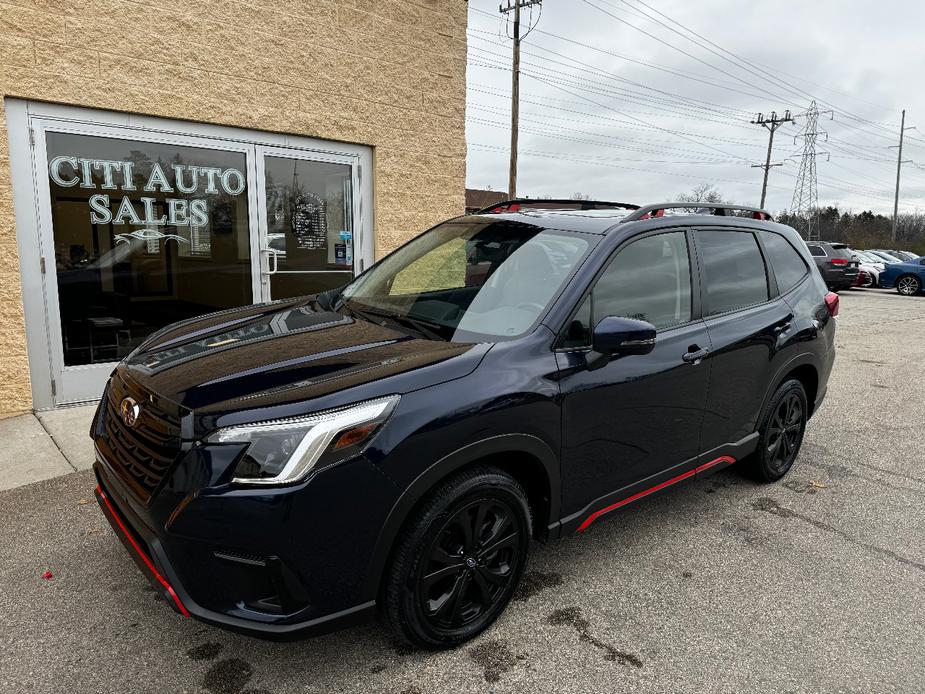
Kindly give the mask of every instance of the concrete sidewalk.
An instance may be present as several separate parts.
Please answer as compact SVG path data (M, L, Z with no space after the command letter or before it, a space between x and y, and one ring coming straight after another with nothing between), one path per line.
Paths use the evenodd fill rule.
M96 408L96 404L57 409L0 420L0 486L0 490L9 489L82 470L90 469L94 460L93 447L88 433L91 421Z

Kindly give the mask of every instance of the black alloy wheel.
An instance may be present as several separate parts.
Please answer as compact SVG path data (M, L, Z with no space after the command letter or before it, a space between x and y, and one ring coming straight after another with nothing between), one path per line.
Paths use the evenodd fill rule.
M795 462L802 443L808 417L808 404L805 390L800 380L792 379L782 384L774 394L766 407L761 420L762 424L759 430L759 445L754 457L753 469L760 480L769 482L778 480L786 474Z
M409 643L427 648L450 648L471 638L489 626L509 602L523 574L531 535L531 517L526 495L518 483L499 469L480 467L454 476L431 494L412 520L399 542L384 587L385 615L395 631Z
M918 277L911 275L906 275L899 278L896 283L897 292L905 296L912 296L916 294L921 290L922 284Z
M768 459L771 466L776 469L785 470L789 468L798 451L803 432L805 418L801 398L794 392L790 392L780 401L774 411L768 433L767 444Z
M504 501L492 498L482 498L473 501L457 511L444 525L427 550L419 571L418 590L420 605L426 619L435 629L452 629L466 626L489 612L513 580L518 559L518 547L522 540L513 509Z

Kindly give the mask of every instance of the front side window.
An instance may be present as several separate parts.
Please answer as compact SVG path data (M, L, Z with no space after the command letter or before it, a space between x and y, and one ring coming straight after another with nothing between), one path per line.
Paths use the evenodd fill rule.
M697 244L704 271L705 316L716 315L769 300L769 292L765 266L756 238L751 232L727 231L697 231Z
M774 270L779 292L783 294L793 287L805 276L807 268L801 256L783 236L772 232L762 232L762 238L769 261Z
M589 237L576 233L557 231L520 223L480 221L444 223L410 242L349 285L342 294L347 307L360 315L369 314L403 324L432 339L468 341L511 338L525 333L547 308L589 249Z
M660 330L688 322L691 318L691 283L689 255L685 232L679 231L655 235L634 241L619 251L592 290L592 324L596 325L605 316L618 316L647 321Z

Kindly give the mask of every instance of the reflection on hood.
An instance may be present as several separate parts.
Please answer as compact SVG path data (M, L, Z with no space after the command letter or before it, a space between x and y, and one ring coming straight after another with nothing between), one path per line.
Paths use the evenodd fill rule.
M213 354L230 348L273 338L278 336L302 333L354 322L353 318L332 311L316 312L304 306L267 314L255 322L250 322L242 327L211 335L205 338L142 354L138 360L133 363L133 367L150 374L155 374L165 369L194 359L206 353Z

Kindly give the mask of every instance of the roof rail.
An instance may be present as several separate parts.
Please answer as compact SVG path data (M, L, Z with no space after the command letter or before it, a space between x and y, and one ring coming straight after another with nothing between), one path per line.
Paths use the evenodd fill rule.
M474 214L487 214L509 212L516 212L526 209L569 209L578 210L615 209L638 210L640 205L628 203L604 201L565 199L544 199L515 198L502 201L479 210Z
M772 216L766 210L735 204L699 202L676 202L672 203L662 203L647 205L637 209L620 222L628 222L664 216L666 210L675 209L710 210L712 211L703 213L716 216L730 216L727 212L734 211L750 212L753 219L773 221Z

